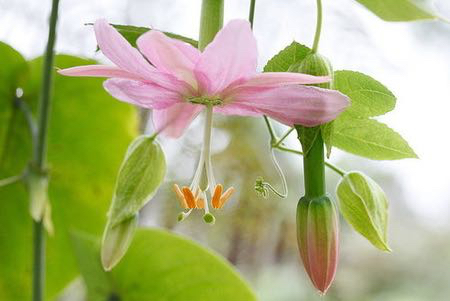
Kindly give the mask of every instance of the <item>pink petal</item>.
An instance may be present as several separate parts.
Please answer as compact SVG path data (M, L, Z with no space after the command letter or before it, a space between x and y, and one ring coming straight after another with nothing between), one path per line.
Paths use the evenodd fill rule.
M155 84L138 81L123 79L110 79L104 82L104 88L114 97L120 100L146 108L159 109L164 109L178 102L182 102L183 100L181 96L177 93L163 88Z
M256 41L252 33L249 22L242 20L233 20L228 23L216 36L212 42L206 47L199 60L195 68L194 72L203 90L210 94L215 94L219 92L235 81L252 75L256 72L257 62L257 50Z
M200 52L190 45L175 40L168 37L164 34L158 31L152 30L142 35L137 41L137 45L141 51L159 71L173 75L179 79L187 82L196 87L196 81L193 73L193 69L200 56Z
M105 77L124 78L138 80L142 80L142 77L119 68L114 66L98 65L85 65L81 66L63 69L56 71L59 73L66 76L78 76L99 77Z
M190 87L185 83L176 79L173 75L164 73L159 71L148 63L138 50L132 47L119 32L106 22L106 20L100 19L95 22L94 27L98 44L103 53L114 63L119 67L124 70L146 79L166 88L183 93L188 93Z
M328 76L316 76L305 74L300 73L282 72L268 72L266 73L260 73L253 76L249 80L244 83L245 86L266 87L278 86L282 85L295 84L312 84L325 83L330 81L332 79Z
M254 108L241 104L230 103L230 104L222 106L215 106L214 109L214 113L217 113L225 115L234 115L245 116L258 117L263 115L264 114Z
M100 19L95 22L94 26L97 42L103 54L111 60L115 64L122 69L146 78L152 73L154 68L149 64L139 52L138 50L131 46L121 34L103 19Z
M204 109L204 105L195 105L188 103L178 103L166 109L158 110L153 110L153 120L156 131L162 130L162 133L168 136L173 138L177 138L181 136L195 117Z
M242 89L234 98L231 104L236 105L244 105L252 108L290 126L296 124L300 124L306 126L314 126L328 122L336 118L349 104L348 98L344 95L337 91L298 85L286 86L268 89L253 88Z

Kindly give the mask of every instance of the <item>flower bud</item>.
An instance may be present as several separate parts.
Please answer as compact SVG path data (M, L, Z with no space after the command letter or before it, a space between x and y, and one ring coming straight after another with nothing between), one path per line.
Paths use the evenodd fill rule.
M295 64L290 67L288 71L290 72L294 72L308 74L316 76L328 76L333 77L333 70L331 65L328 59L321 55L317 53L309 53L299 64ZM319 84L314 84L314 86L327 89L332 89L332 81L328 82Z
M297 237L300 254L302 260L306 271L315 287L323 294L325 294L333 281L336 273L338 253L338 222L336 208L333 202L326 196L311 199L304 197L300 199L297 208Z

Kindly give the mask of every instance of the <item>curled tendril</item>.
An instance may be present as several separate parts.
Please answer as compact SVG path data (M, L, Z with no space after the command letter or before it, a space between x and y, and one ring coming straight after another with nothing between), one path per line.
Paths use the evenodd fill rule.
M260 176L256 178L255 185L255 190L257 194L265 198L267 198L269 193L269 191L271 191L279 197L282 198L286 198L288 194L288 188L285 176L277 160L276 159L274 150L272 147L271 152L271 158L275 168L277 171L280 177L282 184L283 188L283 192L281 193L276 190L270 183L264 181L264 178Z

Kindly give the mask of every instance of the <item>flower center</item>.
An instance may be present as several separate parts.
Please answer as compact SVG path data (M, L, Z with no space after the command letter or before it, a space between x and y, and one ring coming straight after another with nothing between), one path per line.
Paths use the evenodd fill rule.
M223 100L219 97L215 96L193 96L191 97L187 97L187 101L194 104L200 104L208 106L212 106L221 105L223 104Z
M216 183L213 173L211 161L211 142L212 126L213 104L207 104L203 146L200 157L199 163L190 186L184 186L180 189L176 183L173 187L182 208L186 210L181 213L178 217L179 222L183 220L191 213L193 209L200 209L205 211L203 218L206 223L213 224L215 220L214 216L209 212L208 197L208 193L211 201L211 207L215 209L221 209L229 199L235 190L233 187L228 188L224 193L223 185Z

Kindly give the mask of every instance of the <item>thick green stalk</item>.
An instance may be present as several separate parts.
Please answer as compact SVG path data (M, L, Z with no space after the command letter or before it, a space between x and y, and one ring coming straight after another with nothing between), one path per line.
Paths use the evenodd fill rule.
M45 174L46 166L47 137L50 109L53 65L54 53L54 47L56 36L56 27L58 12L59 0L53 0L49 25L48 43L47 44L43 69L43 78L39 103L39 109L37 135L37 140L33 152L33 165L41 174ZM45 232L42 220L34 222L33 257L33 301L40 301L44 300L45 282Z
M326 194L325 181L325 173L324 150L324 146L322 138L320 133L315 140L309 152L303 157L304 171L305 197L309 198L313 198L320 197Z
M213 40L217 32L222 28L223 24L224 0L203 0L202 5L201 14L200 31L198 47L202 52L206 46Z

